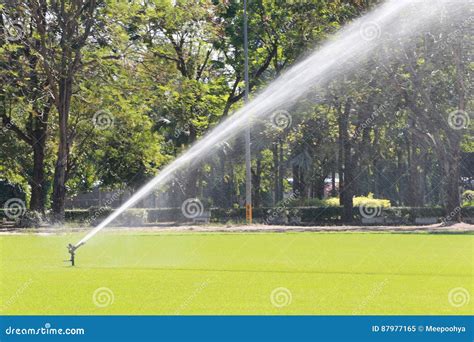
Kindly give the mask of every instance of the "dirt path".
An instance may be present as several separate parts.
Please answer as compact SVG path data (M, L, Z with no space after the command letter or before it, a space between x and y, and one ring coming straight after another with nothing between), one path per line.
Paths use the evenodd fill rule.
M445 227L440 224L421 226L348 226L290 226L268 225L255 224L253 225L181 225L167 224L153 225L141 227L112 227L106 228L106 231L118 231L122 232L126 231L143 232L230 232L234 233L257 232L381 232L404 233L424 233L443 234L450 233L454 234L469 233L474 233L474 225L463 223ZM90 227L46 227L35 229L10 229L0 230L0 234L60 234L87 231L91 229Z

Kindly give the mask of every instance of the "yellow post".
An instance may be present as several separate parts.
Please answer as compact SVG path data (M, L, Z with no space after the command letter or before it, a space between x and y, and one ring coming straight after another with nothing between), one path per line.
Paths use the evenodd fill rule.
M252 205L250 204L246 204L246 218L247 224L252 224Z

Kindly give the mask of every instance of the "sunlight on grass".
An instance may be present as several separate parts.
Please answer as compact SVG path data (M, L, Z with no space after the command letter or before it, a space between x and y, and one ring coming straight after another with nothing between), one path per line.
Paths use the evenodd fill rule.
M459 235L346 234L282 233L237 234L199 233L172 234L106 233L100 235L78 251L77 267L72 268L61 261L67 258L66 244L79 236L44 236L24 235L0 237L1 262L0 271L2 276L0 309L2 314L473 314L473 303L468 301L459 306L453 305L448 297L451 290L461 288L469 295L473 289L473 236ZM278 290L286 296L276 298Z

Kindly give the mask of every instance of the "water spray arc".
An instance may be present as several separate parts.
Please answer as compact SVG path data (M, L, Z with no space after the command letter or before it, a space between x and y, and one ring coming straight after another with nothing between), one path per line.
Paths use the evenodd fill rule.
M443 0L420 1L406 0L389 0L376 9L343 28L336 36L306 58L288 70L266 88L257 96L216 127L187 151L168 165L155 177L77 243L68 245L68 250L71 256L71 265L75 264L75 254L78 249L126 210L134 205L158 186L171 179L174 173L203 158L210 153L223 141L234 138L248 127L249 121L252 117L263 119L270 117L274 111L288 108L299 98L306 94L315 86L324 86L333 79L361 66L383 42L380 35L387 33L393 41L400 41L417 35L434 22L438 22L440 10L448 13L444 15L446 25L464 20L470 16L470 0L447 1Z

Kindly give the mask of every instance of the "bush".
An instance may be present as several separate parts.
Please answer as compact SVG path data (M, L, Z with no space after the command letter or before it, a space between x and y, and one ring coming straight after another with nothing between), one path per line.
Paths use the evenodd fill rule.
M468 190L464 192L462 196L462 206L465 207L474 207L474 191L472 190Z
M438 219L442 219L445 213L444 209L440 207L394 207L390 208L383 208L383 216L387 219L397 220L398 219L400 223L405 224L414 224L417 218L430 218L434 217Z
M66 221L71 222L83 223L90 225L95 225L104 219L112 213L115 210L109 207L104 207L94 206L87 209L69 209L65 210L65 217Z
M246 208L234 208L230 209L218 208L211 208L211 221L224 223L229 222L244 222L246 218ZM269 212L275 208L253 208L253 218L255 222L262 222L273 213Z
M339 206L324 206L322 207L294 207L254 208L253 213L254 222L270 224L280 224L286 220L289 224L320 224L324 225L341 223L342 219L343 208ZM112 224L132 226L150 223L177 222L192 221L182 215L181 208L160 208L158 209L129 209L115 220ZM392 224L413 224L416 218L436 217L441 220L445 215L445 209L438 207L426 207L422 208L406 207L383 207L379 215ZM66 221L83 222L95 225L99 223L114 211L106 207L95 207L88 210L78 209L66 211ZM231 222L240 223L245 221L245 208L211 208L211 222L220 223L226 223ZM474 206L463 207L461 213L463 217L474 217ZM362 218L358 207L353 208L353 218L355 223L360 222Z
M37 228L41 226L41 225L45 223L44 218L42 213L35 211L26 211L24 215L17 219L16 226L20 228Z
M183 220L184 217L180 208L161 208L157 209L148 209L148 223L169 222L174 222L179 220Z
M463 207L461 210L461 217L465 217L474 218L474 206L469 206L467 207Z
M391 206L390 200L384 199L377 199L373 198L373 194L369 192L368 196L362 196L354 197L353 199L353 203L354 207L358 207L363 206L368 207L372 207L387 208Z
M305 199L298 199L291 201L286 205L289 207L340 207L339 197L330 197L332 198L322 199L315 198ZM386 199L377 199L373 198L373 194L369 192L368 196L355 196L353 199L353 206L356 207L365 206L370 207L387 208L391 206L390 200Z
M305 224L326 224L337 223L341 222L342 215L343 211L343 207L337 207L329 206L327 207L318 207L308 208L310 207L299 208L301 216L301 222Z
M288 202L285 206L292 207L323 207L328 205L327 200L316 198L306 198L302 199L300 198ZM283 206L285 205L284 200L283 200L278 203L277 203L276 207ZM334 205L338 207L339 204Z
M65 217L66 221L71 222L83 222L89 219L90 218L90 214L89 210L85 209L72 209L70 210L65 210Z
M114 221L115 224L123 226L127 226L131 227L136 226L142 226L148 223L148 210L146 209L138 209L132 208L134 209L129 209L125 211L115 220Z

